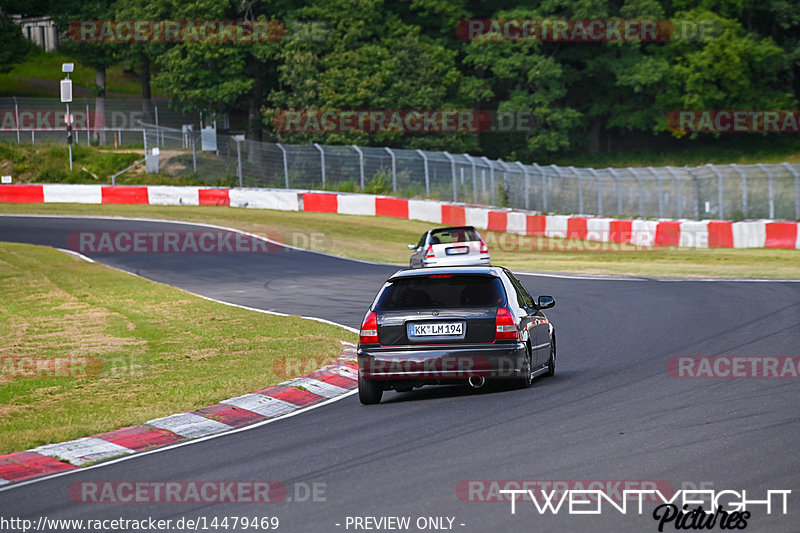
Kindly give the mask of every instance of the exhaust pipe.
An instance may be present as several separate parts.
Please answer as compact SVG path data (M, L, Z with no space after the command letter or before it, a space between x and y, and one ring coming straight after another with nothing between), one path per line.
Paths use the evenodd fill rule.
M479 376L473 375L468 378L468 382L471 387L475 389L478 389L482 387L485 383L485 379L483 376Z

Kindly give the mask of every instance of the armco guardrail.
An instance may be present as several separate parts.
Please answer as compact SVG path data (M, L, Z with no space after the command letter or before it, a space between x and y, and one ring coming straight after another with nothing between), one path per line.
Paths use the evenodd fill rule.
M156 186L116 186L47 184L43 185L0 185L0 202L47 203L99 203L173 205L220 205L238 207L395 217L449 225L472 225L480 229L524 235L648 246L671 246L701 248L771 248L800 249L800 223L764 220L736 222L712 220L699 221L677 220L630 220L596 217L545 215L531 212L428 200L406 199L379 195L334 193L315 191L236 188L230 189L194 187Z
M759 218L800 220L800 164L708 165L699 167L591 168L562 167L496 160L464 154L360 146L296 145L238 140L232 135L215 135L213 145L200 139L200 132L187 132L145 124L147 146L179 150L172 157L181 164L170 166L178 172L192 172L198 177L215 179L226 175L241 186L371 192L406 197L422 197L556 213L592 214L598 216L611 216L737 220Z

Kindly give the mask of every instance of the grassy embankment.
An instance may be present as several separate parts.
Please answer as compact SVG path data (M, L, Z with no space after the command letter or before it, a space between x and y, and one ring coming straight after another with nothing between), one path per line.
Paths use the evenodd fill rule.
M162 284L152 282L97 264L90 264L53 249L29 245L0 243L0 444L0 454L24 450L42 444L73 439L144 422L154 418L211 405L224 399L258 390L288 379L283 368L305 368L310 361L315 369L342 353L340 340L355 341L355 336L342 328L301 319L264 314L215 303Z

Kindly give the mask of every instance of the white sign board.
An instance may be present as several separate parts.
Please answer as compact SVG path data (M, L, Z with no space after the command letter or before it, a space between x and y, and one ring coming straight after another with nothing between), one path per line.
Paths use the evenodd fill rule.
M68 103L72 102L73 97L72 96L72 80L67 79L61 80L60 84L61 100L62 103Z

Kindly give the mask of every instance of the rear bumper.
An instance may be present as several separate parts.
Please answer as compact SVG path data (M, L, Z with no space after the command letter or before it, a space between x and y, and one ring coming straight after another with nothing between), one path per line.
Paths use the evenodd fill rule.
M436 346L370 347L365 348L359 347L357 352L360 377L371 380L412 381L435 382L465 380L472 376L480 376L488 378L513 378L521 376L526 356L526 349L523 343L505 344L448 345Z
M468 266L481 265L490 266L490 258L489 254L482 254L479 256L450 256L443 258L422 259L422 264L424 267L451 266Z

